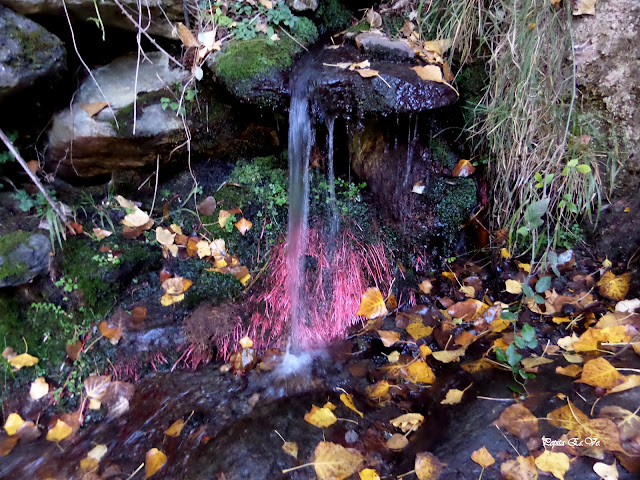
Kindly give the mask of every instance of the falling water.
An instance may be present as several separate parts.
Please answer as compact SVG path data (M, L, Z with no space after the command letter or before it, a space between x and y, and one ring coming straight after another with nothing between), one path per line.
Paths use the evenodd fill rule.
M336 195L334 164L334 136L335 116L327 117L326 124L328 133L327 140L328 159L327 162L327 173L329 184L329 202L331 216L329 234L329 242L330 264L332 260L335 248L339 225L340 220L338 210Z
M409 179L412 166L413 157L414 153L416 140L418 135L418 119L416 119L412 136L411 122L412 124L412 117L410 114L409 119L408 133L407 150L407 157L405 171L403 181L403 188L407 186Z
M306 316L305 279L305 257L307 238L309 199L309 172L308 168L313 139L312 125L309 110L308 88L309 80L309 70L303 67L296 76L291 79L291 100L289 116L288 149L289 167L289 204L287 262L289 276L288 281L291 300L291 337L289 343L289 350L293 353L299 353L302 349L302 328L307 322Z

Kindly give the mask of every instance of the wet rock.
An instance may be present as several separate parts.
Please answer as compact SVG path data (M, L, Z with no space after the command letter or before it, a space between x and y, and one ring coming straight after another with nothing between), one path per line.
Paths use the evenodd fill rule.
M49 254L51 250L51 246L49 238L41 234L33 234L22 231L17 231L0 237L0 287L15 286L27 283L39 275L46 274L49 270Z
M401 60L413 59L416 55L406 40L391 40L385 35L375 32L366 32L358 35L355 40L357 45L364 51L387 58Z
M297 11L315 11L318 7L318 0L287 0L287 5L290 6L292 10Z
M0 5L0 70L0 102L13 94L33 85L36 81L58 75L66 68L66 51L60 39L36 23Z
M170 22L185 21L185 15L182 2L178 0L156 0L145 4L142 10L142 24L148 27L147 32L153 35L159 35L169 38L173 38L172 31L173 27ZM47 15L64 17L63 0L3 0L3 4L24 15ZM113 0L104 0L99 3L100 18L105 26L135 31L135 24L126 18ZM75 0L65 2L72 21L87 21L96 16L96 3L92 0ZM120 2L131 14L137 21L138 15L138 5L136 1L130 0L121 0Z

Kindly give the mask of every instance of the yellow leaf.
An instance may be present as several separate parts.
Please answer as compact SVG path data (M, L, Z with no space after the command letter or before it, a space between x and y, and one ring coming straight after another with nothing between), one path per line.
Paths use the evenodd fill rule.
M178 437L181 433L185 423L183 419L178 419L168 428L164 431L164 434L171 437Z
M391 363L397 363L400 358L400 354L398 351L394 351L387 355L387 360Z
M361 304L357 313L358 316L362 316L369 319L386 316L388 313L384 300L380 291L377 287L371 287L362 295Z
M195 47L199 46L199 42L196 39L192 32L182 23L178 21L177 28L178 34L180 39L186 48Z
M527 273L530 273L531 269L531 265L529 264L522 263L518 262L516 262L517 266L522 270Z
M436 65L426 65L422 66L412 67L412 68L421 79L428 81L433 81L442 83L446 83L444 79L442 71L440 66Z
M390 385L386 380L382 380L371 386L366 387L365 391L368 397L375 401L379 401L386 397L388 393Z
M432 357L439 361L443 363L447 363L456 362L463 356L465 352L464 348L454 350L438 351L431 353Z
M359 414L362 419L364 416L362 412L361 412L355 407L352 396L349 394L342 393L340 396L340 399L346 407L352 410L358 414Z
M118 194L115 198L119 205L123 208L127 209L134 210L139 207L131 201L125 198Z
M381 330L377 330L377 334L378 333L382 342L385 347L389 347L391 346L400 340L400 332Z
M238 231L244 236L246 232L250 230L252 226L252 222L248 220L244 217L241 218L241 219L234 224Z
M460 288L460 292L466 296L466 297L473 298L475 295L475 288L472 286L465 285Z
M98 228L93 228L93 232L98 240L101 240L110 236L114 233L107 230L106 230Z
M592 386L608 389L612 389L624 381L623 376L605 359L601 357L589 361L585 363L582 374L578 382L585 383Z
M105 445L97 444L93 449L88 452L87 456L80 461L80 465L83 470L90 471L97 469L100 461L103 456L107 453L107 448Z
M84 111L85 110L90 117L94 117L96 115L101 111L108 106L108 102L101 101L99 102L94 102L86 104L82 104L81 107Z
M507 259L511 258L512 255L511 254L506 248L502 248L501 251L501 256L503 259Z
M582 373L582 367L576 364L572 364L566 367L559 366L555 368L555 372L559 374L575 378Z
M313 425L320 428L325 428L333 424L337 421L337 417L334 414L330 408L324 407L320 408L314 405L313 405L311 411L306 413L304 417L304 420Z
M585 414L569 401L568 401L567 405L565 405L552 411L547 414L547 418L551 425L568 430L572 430L573 428L589 421L589 417Z
M518 294L522 293L522 284L519 282L515 280L510 279L505 282L507 292L513 294Z
M564 453L545 450L542 454L535 459L535 465L542 471L550 473L560 480L564 480L564 474L569 470L570 466L569 457Z
M536 465L532 456L527 457L519 456L514 460L504 461L500 468L501 476L507 480L538 480L538 474Z
M46 440L54 442L59 442L68 437L73 431L72 427L63 421L58 419L54 427L48 431L46 436Z
M429 346L425 345L421 345L419 348L421 358L424 360L428 356L432 354L432 351Z
M359 470L364 460L362 456L358 451L351 449L347 449L337 444L323 441L319 443L314 452L314 459L313 463L318 480L344 480Z
M233 215L227 210L221 210L220 209L219 214L218 222L221 229L224 229L226 224L227 219Z
M252 339L247 336L243 336L239 341L240 345L243 349L246 348L252 348L254 345L254 343Z
M38 377L35 381L31 383L30 390L29 394L32 399L37 400L47 395L49 391L49 386L43 377Z
M358 68L357 73L359 73L361 77L366 78L376 77L379 75L379 71L371 69L359 69Z
M20 416L19 414L15 413L11 413L7 418L4 425L4 428L8 435L10 436L14 435L25 422Z
M167 460L166 455L161 451L156 448L153 448L146 452L145 463L145 478L149 478L159 471L163 467Z
M379 476L375 470L370 468L362 469L359 473L360 480L380 480Z
M168 228L160 227L160 226L156 228L156 238L157 242L161 245L168 246L173 245L176 234L171 232Z
M200 241L196 243L196 252L197 256L201 259L205 257L208 257L212 255L211 247L209 242L205 240L200 240Z
M417 453L415 464L415 473L419 480L437 480L439 477L442 471L446 466L446 464L442 462L435 456L429 452Z
M616 424L611 420L607 418L595 418L574 427L568 434L569 438L576 438L580 441L587 443L586 439L591 439L596 438L600 441L600 445L612 452L620 452L624 451L620 443L620 433Z
M429 326L425 326L424 324L420 323L410 323L406 328L407 333L415 340L418 340L429 335L433 332L433 327Z
M424 421L424 416L418 413L408 413L395 418L389 421L392 425L401 429L405 433L417 430L421 426Z
M449 50L453 43L451 39L441 39L443 40L425 41L422 47L426 50L436 53L441 56Z
M164 306L169 306L175 303L178 303L184 300L184 294L178 295L171 295L167 293L165 293L160 299L161 304Z
M425 278L418 286L420 292L427 295L430 294L433 287L431 282Z
M618 301L623 300L628 292L631 279L631 274L627 272L621 275L617 276L610 271L607 271L596 284L598 285L600 294L610 299Z
M407 446L409 442L406 436L399 433L395 433L389 438L386 443L388 448L392 450L401 450Z
M446 278L452 282L453 283L457 283L457 278L455 274L452 272L448 271L446 272L442 272L442 276Z
M473 452L471 456L472 461L473 461L479 465L483 468L487 468L495 463L495 459L494 458L487 449L485 445L483 447Z
M141 227L147 224L151 220L148 214L141 210L136 206L133 212L125 216L122 222L125 226L133 228L137 227Z
M39 359L26 353L22 353L24 354L17 355L7 360L17 371L24 367L30 367L37 364L39 361Z
M463 390L456 389L452 389L448 390L445 399L440 402L441 404L452 405L457 404L461 401L463 396L467 389L471 387L471 384Z
M572 12L574 16L581 15L595 15L595 8L596 0L575 0L575 2L572 2L573 10Z
M297 458L298 454L298 444L295 442L285 442L282 447L282 450L289 455L295 458Z
M423 361L414 361L402 369L403 377L407 380L413 383L422 383L431 384L435 382L436 378L432 368Z
M611 389L610 389L608 393L616 393L620 392L640 386L640 375L629 375L631 376L622 377L625 379L622 383Z

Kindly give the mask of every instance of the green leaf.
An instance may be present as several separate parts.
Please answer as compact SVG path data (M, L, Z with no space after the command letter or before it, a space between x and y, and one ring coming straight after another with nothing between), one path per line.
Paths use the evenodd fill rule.
M526 341L520 336L516 335L514 338L514 342L518 348L525 348L526 346Z
M579 161L578 159L572 159L567 163L567 167L570 168L574 168L578 165Z
M534 300L537 304L541 305L545 304L545 299L539 295L537 294L534 295Z
M569 167L565 166L562 171L562 174L563 176L567 176L568 175L570 171Z
M589 165L583 164L581 164L577 166L578 173L579 172L583 174L587 174L591 172L591 168Z
M536 292L541 293L542 293L548 290L551 286L551 277L549 276L544 276L546 277L541 277L536 284L535 288Z
M535 295L533 290L529 285L523 284L522 285L522 289L525 296L529 298L534 297L534 295Z
M545 185L549 185L553 180L555 178L555 174L551 173L553 174L547 174L544 181Z
M522 337L524 341L528 343L535 339L535 337L536 333L534 328L529 324L525 324L522 329L521 332Z
M533 186L538 189L539 189L543 187L544 185L541 183L537 183Z
M535 173L534 178L537 182L542 182L543 177L542 176L540 173Z
M512 312L504 311L502 313L501 311L500 318L501 318L508 321L514 321L518 318L516 314Z
M496 350L496 358L499 362L503 363L507 363L507 358L505 353L502 349L498 347Z
M550 198L545 198L540 200L539 200L532 203L527 207L527 211L532 217L536 217L540 218L546 213L550 202Z
M578 209L576 205L574 203L570 202L566 205L568 206L568 210L573 213L576 214L578 213Z
M518 365L521 359L523 358L521 354L517 353L516 347L514 343L510 344L506 351L507 361L508 364L513 367Z
M508 385L508 388L514 392L520 395L523 395L524 393L520 388L513 385Z

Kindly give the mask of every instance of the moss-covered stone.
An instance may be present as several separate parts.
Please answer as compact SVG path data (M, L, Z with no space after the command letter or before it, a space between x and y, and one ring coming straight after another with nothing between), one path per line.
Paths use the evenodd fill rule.
M459 158L447 145L443 140L437 137L433 137L430 142L430 150L434 161L438 163L448 170L452 170L458 162Z
M352 15L350 11L343 6L339 0L323 0L315 12L314 18L321 34L341 31L347 28L351 25L351 21Z
M45 63L50 62L52 50L60 48L58 39L42 28L26 29L20 29L18 26L8 23L8 36L14 38L21 46L23 55L11 57L7 65L14 68L28 68L32 70L37 70L43 67Z
M461 226L469 217L477 202L475 181L471 178L458 178L454 179L437 179L430 187L428 197L435 206L435 210L439 229L445 245L451 245L456 239L460 231Z
M29 243L30 233L19 230L0 237L0 256L4 258L4 263L0 267L0 280L10 277L18 277L26 273L28 267L25 265L20 263L12 262L8 256L12 252L20 245Z

